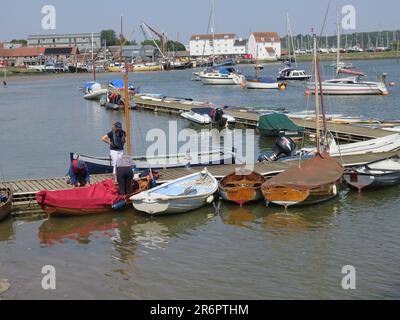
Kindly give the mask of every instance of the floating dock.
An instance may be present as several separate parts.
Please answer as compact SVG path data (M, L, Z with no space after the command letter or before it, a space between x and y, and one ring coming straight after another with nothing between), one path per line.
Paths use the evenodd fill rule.
M4 184L12 188L14 192L13 206L15 215L29 211L38 209L36 202L36 193L42 190L59 190L71 188L71 185L67 184L67 177L60 177L56 178L34 179L24 180L20 180L4 182ZM400 152L390 152L388 153L373 153L361 155L345 156L341 158L345 166L352 166L390 157L396 155L400 156ZM256 163L251 169L266 176L271 176L285 170L291 165L298 163L298 160L283 162L270 162ZM159 170L160 176L158 183L164 183L203 170L203 167L194 167L190 168L182 168ZM214 165L208 167L209 172L217 178L221 178L233 172L244 165ZM114 177L110 174L92 175L91 180L93 184L97 182Z
M339 141L344 142L354 142L367 140L387 136L395 133L381 129L377 129L347 124L335 123L328 120L328 128ZM135 96L131 99L131 103L136 105L137 109L178 115L183 112L189 111L193 108L197 108L204 107L204 105L192 105L176 102L166 102L156 98L154 100L144 99L140 96ZM249 127L256 128L259 121L260 114L256 113L237 110L229 110L223 110L227 114L235 117L237 124ZM297 125L305 128L306 133L315 133L316 126L315 119L303 120L305 119L296 119L292 118L291 120Z

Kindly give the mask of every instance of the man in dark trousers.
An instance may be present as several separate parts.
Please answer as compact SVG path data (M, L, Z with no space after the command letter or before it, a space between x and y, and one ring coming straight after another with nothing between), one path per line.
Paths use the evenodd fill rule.
M85 162L81 160L74 159L71 163L68 174L70 178L71 184L75 187L83 187L87 185L90 185L90 176L89 171Z
M113 173L116 174L116 166L117 160L123 156L125 141L126 143L126 135L125 131L122 130L122 126L120 122L116 122L113 126L112 131L111 131L104 136L102 137L102 141L110 145L110 155L112 162L113 169Z
M122 195L128 195L132 194L133 190L133 176L134 178L133 169L135 168L135 164L131 158L131 157L127 155L124 155L116 161L116 177L119 188L119 193Z

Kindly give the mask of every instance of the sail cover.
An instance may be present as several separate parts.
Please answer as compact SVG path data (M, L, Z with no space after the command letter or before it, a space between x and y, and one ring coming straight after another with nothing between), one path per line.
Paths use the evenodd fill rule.
M114 204L125 199L124 196L119 195L117 187L114 184L112 178L87 187L55 191L41 191L36 196L37 203L40 205L45 205L55 207L73 209L96 209L109 208Z
M266 182L266 187L290 187L302 190L309 190L322 185L334 183L342 177L344 170L341 164L336 159L332 158L327 153L318 154L311 159L305 161L299 165L294 165L285 171L275 176Z
M337 74L346 74L356 76L365 76L367 75L363 72L359 71L351 70L340 68L339 68L337 72L339 73Z

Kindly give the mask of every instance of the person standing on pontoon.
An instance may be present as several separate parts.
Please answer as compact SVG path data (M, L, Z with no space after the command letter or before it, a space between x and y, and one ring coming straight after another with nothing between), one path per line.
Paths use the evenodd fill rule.
M104 136L102 137L102 141L110 145L110 155L112 163L113 169L113 173L116 174L116 165L118 160L123 156L124 152L124 147L126 140L126 135L125 131L122 130L122 125L120 122L116 122L113 126L112 131L111 131Z

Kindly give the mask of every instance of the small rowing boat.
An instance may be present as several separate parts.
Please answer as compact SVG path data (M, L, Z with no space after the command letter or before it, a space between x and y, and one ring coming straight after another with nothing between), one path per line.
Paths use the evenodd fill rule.
M254 201L262 199L261 185L267 180L260 174L256 172L241 170L225 177L220 181L219 186L219 190L221 197L225 200L237 203L241 206L248 202Z
M360 191L364 189L369 189L392 186L400 184L400 160L399 156L395 156L390 158L376 161L367 164L361 165L346 169L344 175L344 179L346 183Z
M135 209L142 212L152 215L161 215L177 213L183 213L200 208L214 201L214 193L216 193L218 189L218 182L206 169L201 172L193 174L170 182L150 190L141 193L130 198Z

